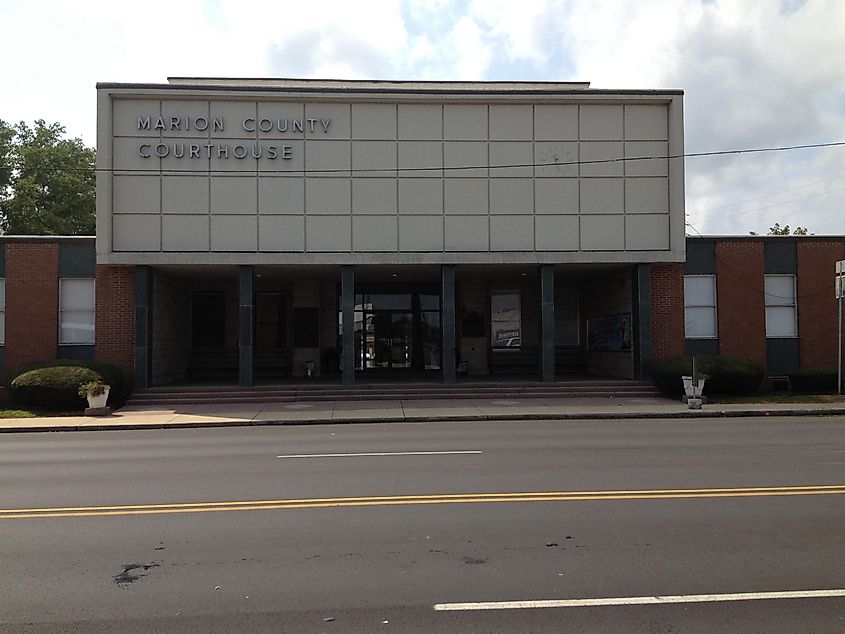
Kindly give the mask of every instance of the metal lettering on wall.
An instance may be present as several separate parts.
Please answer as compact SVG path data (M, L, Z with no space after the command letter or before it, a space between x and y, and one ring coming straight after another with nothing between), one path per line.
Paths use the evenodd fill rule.
M227 159L231 157L237 159L254 158L252 159L289 160L293 159L293 146L284 144L255 142L249 145L241 143L231 145L227 143L190 143L174 142L144 143L138 145L138 155L144 158L162 158L171 157L179 159L186 158L192 159L209 158ZM322 133L327 135L332 122L331 118L308 118L298 119L245 117L240 124L245 133L261 132L266 133L274 132L300 134L304 135L306 131L313 134ZM211 119L204 117L137 115L137 129L154 132L179 131L192 131L207 132L210 126L212 132L221 132L225 130L225 122L223 117L215 117Z

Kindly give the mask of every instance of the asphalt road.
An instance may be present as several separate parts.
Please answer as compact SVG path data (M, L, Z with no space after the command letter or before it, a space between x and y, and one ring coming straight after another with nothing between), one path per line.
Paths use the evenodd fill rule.
M5 435L0 442L0 631L197 631L348 632L352 631L845 632L845 418L711 420L389 424ZM612 604L467 610L466 603L565 600L608 598ZM803 596L800 592L840 590L839 596ZM771 598L771 592L799 592L791 598Z

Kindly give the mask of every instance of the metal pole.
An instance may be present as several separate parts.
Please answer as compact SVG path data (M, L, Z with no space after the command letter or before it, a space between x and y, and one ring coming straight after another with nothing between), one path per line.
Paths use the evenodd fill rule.
M837 291L839 296L838 311L838 375L837 392L840 396L842 393L842 335L843 295L843 290L842 285L843 279L841 275L837 278Z

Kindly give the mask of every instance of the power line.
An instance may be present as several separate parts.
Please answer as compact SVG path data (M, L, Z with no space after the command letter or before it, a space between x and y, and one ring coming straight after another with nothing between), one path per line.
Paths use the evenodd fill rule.
M189 175L204 174L208 175L225 174L240 177L253 177L258 174L271 175L310 175L329 174L378 173L391 174L440 171L457 171L486 169L503 171L523 168L557 168L604 164L624 163L636 161L673 160L687 158L692 158L815 149L845 146L845 141L822 143L712 151L675 154L610 158L604 159L500 164L493 165L487 164L444 166L369 168L337 168L315 169L302 168L292 169L263 169L257 165L255 170L211 169L209 164L209 170L153 168L89 168L47 167L29 166L28 169L39 171L93 172L106 173L118 172L151 175L169 174L174 175ZM161 157L153 155L149 158L156 160L166 160L169 156ZM237 160L257 161L261 158L251 157ZM211 161L214 157L209 150L209 155L202 160Z

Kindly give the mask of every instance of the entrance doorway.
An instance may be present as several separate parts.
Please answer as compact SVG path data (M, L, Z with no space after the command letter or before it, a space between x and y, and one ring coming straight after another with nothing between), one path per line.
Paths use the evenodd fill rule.
M440 370L440 344L441 336L439 287L432 285L422 285L397 287L389 285L370 285L357 288L355 300L355 348L356 370L375 373L390 371L404 372L410 370Z

